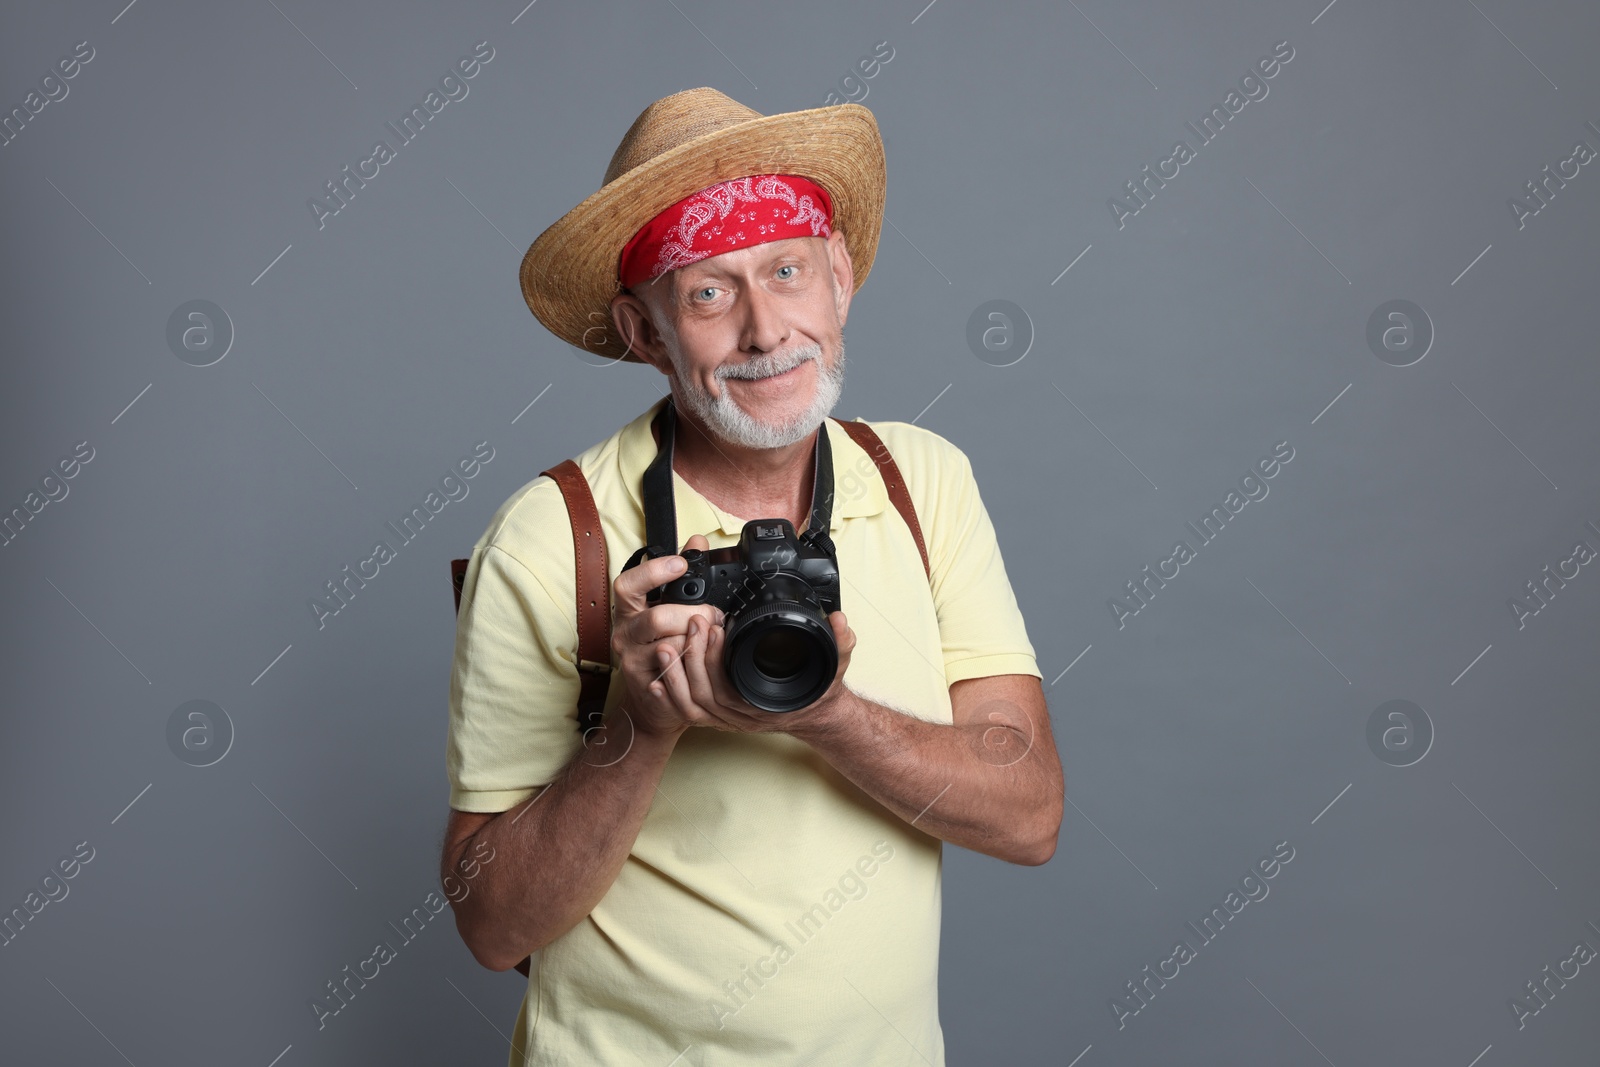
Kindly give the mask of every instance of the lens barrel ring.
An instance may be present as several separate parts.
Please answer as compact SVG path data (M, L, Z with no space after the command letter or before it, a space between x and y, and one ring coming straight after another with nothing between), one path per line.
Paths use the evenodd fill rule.
M726 623L725 671L746 702L770 712L789 712L811 705L830 687L838 667L838 647L829 622L816 607L790 599L775 599L750 605L728 616Z

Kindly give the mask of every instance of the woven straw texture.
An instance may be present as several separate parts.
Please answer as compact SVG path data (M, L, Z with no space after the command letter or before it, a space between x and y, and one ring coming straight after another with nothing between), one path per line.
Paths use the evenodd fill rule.
M555 335L586 352L630 362L643 362L620 341L610 316L610 301L621 289L616 267L622 248L644 224L669 205L718 182L760 173L799 174L825 187L833 201L833 227L844 232L858 291L868 276L880 236L886 185L885 153L876 122L869 108L853 103L764 116L715 90L703 87L678 92L652 103L637 117L618 145L598 190L544 231L525 253L519 275L523 297L538 320Z

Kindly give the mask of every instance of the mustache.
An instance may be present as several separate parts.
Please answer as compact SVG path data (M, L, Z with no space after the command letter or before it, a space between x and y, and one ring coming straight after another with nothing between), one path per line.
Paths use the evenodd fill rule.
M820 345L814 343L804 347L762 358L749 360L741 364L719 367L716 372L716 378L761 379L785 372L808 360L821 357Z

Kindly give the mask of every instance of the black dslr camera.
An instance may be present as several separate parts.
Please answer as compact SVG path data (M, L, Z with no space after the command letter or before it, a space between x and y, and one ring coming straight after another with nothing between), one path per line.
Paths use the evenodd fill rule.
M708 551L688 549L681 552L688 564L683 576L647 592L647 603L710 604L724 611L725 670L743 699L768 712L789 712L811 705L831 687L838 665L838 648L827 616L840 608L840 576L835 550L825 534L815 540L797 537L790 520L779 518L747 521L737 545Z

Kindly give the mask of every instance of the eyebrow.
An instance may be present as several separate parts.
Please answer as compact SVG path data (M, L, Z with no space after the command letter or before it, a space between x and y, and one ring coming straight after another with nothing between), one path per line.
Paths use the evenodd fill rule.
M678 278L678 286L686 285L692 279L725 277L729 276L729 272L723 268L703 265L706 261L702 260L682 268ZM803 248L791 248L768 254L762 265L767 265L786 258L804 260L808 259Z

